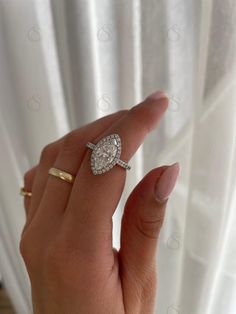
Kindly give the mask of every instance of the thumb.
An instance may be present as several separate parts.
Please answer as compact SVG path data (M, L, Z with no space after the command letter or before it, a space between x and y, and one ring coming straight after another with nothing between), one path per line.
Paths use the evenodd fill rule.
M121 277L123 282L124 288L132 291L135 287L139 289L143 288L149 290L155 290L155 278L151 278L155 275L156 265L156 257L157 241L164 218L165 209L168 198L174 187L179 173L179 164L176 163L170 166L164 166L151 170L139 183L131 193L126 203L122 219L121 232L121 245L119 253ZM152 287L150 287L150 277L151 279ZM143 287L146 283L149 287ZM143 291L137 291L143 295Z

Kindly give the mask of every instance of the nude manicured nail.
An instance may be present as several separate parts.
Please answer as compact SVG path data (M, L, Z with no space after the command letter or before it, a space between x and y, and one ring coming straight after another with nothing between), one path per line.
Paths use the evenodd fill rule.
M156 100L164 98L168 98L168 96L162 91L157 91L151 94L147 97L145 98L148 99Z
M179 164L179 162L167 167L166 169L158 179L156 183L155 190L155 196L157 200L158 201L162 202L168 199L169 196L174 188L179 172L180 169Z

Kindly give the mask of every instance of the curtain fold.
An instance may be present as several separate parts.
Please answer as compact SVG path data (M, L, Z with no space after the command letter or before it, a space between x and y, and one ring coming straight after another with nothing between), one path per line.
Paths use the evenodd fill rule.
M21 257L18 251L18 245L25 218L23 203L18 190L23 183L23 174L37 163L43 147L71 130L100 117L124 108L129 109L156 89L164 89L170 97L169 109L158 128L151 133L131 161L132 171L128 173L125 191L114 217L113 244L119 249L120 220L126 198L140 179L153 167L178 161L181 165L181 175L168 207L158 246L158 275L159 281L156 313L179 314L233 314L236 310L236 247L235 243L236 203L236 64L235 59L236 36L235 24L236 16L236 3L232 0L209 0L203 1L185 0L149 1L131 0L127 1L63 0L1 0L0 5L0 205L0 272L17 314L27 314L32 312L29 280Z

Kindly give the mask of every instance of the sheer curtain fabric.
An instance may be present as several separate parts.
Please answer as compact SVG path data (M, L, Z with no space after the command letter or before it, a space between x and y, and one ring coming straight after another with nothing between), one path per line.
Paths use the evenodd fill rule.
M208 0L204 1L184 0L149 1L133 0L128 1L38 0L1 0L0 5L0 204L0 272L17 313L26 314L31 312L30 290L29 281L21 258L18 252L18 245L25 218L23 203L19 195L19 188L23 183L23 174L38 162L40 152L45 145L81 125L122 108L130 108L156 89L164 89L170 97L169 109L159 127L150 135L131 161L132 169L128 174L125 192L114 216L114 246L119 247L120 219L126 197L144 174L154 167L179 161L181 165L181 174L176 188L170 200L159 242L158 257L158 272L159 282L156 313L179 314L233 314L236 310L236 155L236 120L235 37L236 3L232 0Z

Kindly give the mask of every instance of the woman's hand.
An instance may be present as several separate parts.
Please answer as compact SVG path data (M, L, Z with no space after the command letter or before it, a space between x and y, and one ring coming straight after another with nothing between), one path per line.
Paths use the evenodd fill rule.
M135 188L127 200L122 220L121 237L121 247L118 253L112 246L112 217L119 201L125 184L126 171L118 165L102 175L93 175L90 165L91 150L85 147L87 142L97 143L99 139L114 133L120 134L122 144L121 159L128 162L143 141L148 132L155 128L167 108L168 100L160 91L128 111L124 110L105 117L71 132L57 141L46 146L42 151L39 164L25 174L25 189L32 191L32 198L25 197L25 204L27 220L21 237L20 248L31 282L34 313L47 314L123 314L148 314L154 311L157 282L156 269L156 258L157 240L163 220L167 199L175 184L179 169L178 164L152 169ZM73 185L47 173L52 166L73 174L76 178Z

